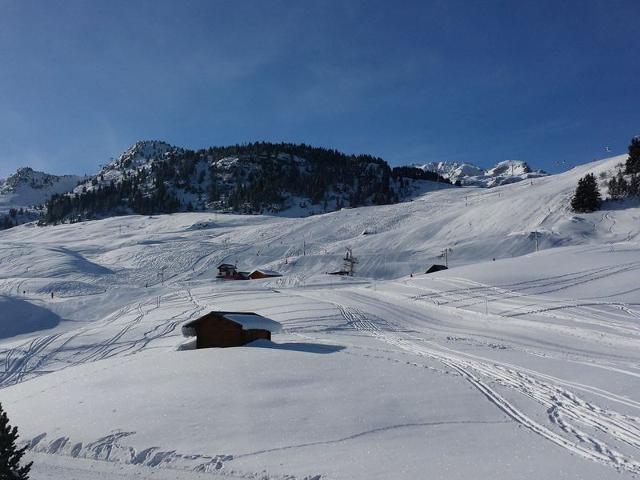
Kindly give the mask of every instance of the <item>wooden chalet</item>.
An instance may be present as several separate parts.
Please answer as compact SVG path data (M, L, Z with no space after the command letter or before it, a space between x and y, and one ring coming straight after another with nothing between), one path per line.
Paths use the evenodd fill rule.
M269 270L259 269L255 269L248 275L250 279L260 279L269 278L280 277L283 275L278 272Z
M218 267L218 273L216 277L217 279L230 280L248 280L249 276L248 272L242 272L238 270L235 264L222 263Z
M196 348L227 347L241 346L259 339L271 340L271 334L281 330L281 325L275 321L252 312L237 312L213 311L203 316L182 325L182 334L186 337L196 337Z

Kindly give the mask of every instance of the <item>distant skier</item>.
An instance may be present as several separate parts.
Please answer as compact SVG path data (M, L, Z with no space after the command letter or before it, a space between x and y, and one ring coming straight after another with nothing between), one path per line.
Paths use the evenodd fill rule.
M54 297L54 293L55 292L51 291L51 299L55 298Z

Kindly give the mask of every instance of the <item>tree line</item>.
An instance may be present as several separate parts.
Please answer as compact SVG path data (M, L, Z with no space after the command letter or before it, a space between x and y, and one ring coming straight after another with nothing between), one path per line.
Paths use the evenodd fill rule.
M628 157L624 165L620 166L617 171L606 183L610 200L620 200L631 197L640 197L640 135L632 139L628 149ZM602 201L602 197L596 177L593 173L589 173L580 179L571 202L571 207L573 211L581 213L590 212L600 209ZM601 178L606 179L606 172Z

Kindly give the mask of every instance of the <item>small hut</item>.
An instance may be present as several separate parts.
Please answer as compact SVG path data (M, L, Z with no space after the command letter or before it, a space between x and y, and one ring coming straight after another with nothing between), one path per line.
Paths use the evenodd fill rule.
M444 265L438 264L434 264L430 267L429 267L425 273L428 274L444 270L448 269L449 268Z
M250 279L260 279L277 277L281 277L283 275L278 272L270 270L260 269L255 269L248 275Z
M331 275L348 276L349 274L349 272L344 270L339 270L337 271L331 272L327 272L327 274Z
M186 337L196 337L196 348L225 347L241 346L258 339L270 340L273 332L281 331L281 325L275 321L252 312L235 312L213 311L197 319L187 322L182 327L182 334Z

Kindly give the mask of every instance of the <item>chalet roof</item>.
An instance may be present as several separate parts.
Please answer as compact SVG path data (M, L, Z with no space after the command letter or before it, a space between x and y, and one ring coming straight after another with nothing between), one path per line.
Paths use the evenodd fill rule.
M425 273L432 273L448 269L445 265L437 264L432 264L427 270Z
M220 316L228 320L232 321L241 325L243 329L260 329L267 330L271 332L277 332L282 330L282 326L280 323L268 318L252 312L237 312L213 311L197 319L192 320L182 325L182 334L186 337L196 336L196 331L195 329L198 324L211 318L210 316Z
M259 269L255 269L250 273L253 274L254 272L258 272L268 276L282 276L282 274L278 272L273 270Z
M227 263L223 263L218 266L219 270L221 268L236 268L236 265Z

